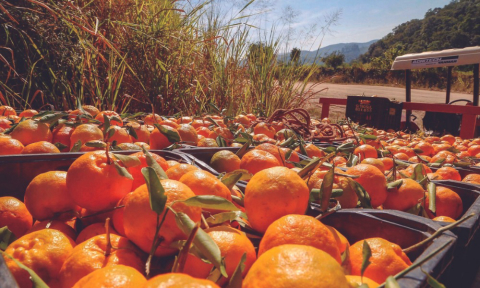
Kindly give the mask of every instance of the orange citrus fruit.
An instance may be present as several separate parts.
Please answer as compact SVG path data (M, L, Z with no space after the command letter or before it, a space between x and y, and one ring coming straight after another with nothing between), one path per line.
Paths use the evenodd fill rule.
M9 196L0 197L0 227L6 227L18 238L22 236L32 227L33 223L33 218L29 211L24 203L16 198Z
M270 224L281 217L290 214L304 214L307 208L310 191L302 178L295 172L285 167L275 167L266 169L255 174L246 186L244 202L245 204L245 209L252 227L259 232L265 232Z
M145 184L139 187L126 198L124 213L124 227L127 237L145 252L149 252L151 248L156 228L157 215L150 207L149 193ZM178 200L184 200L196 196L189 187L182 183L171 179L160 180L167 197L166 207L170 206L175 211L185 213L191 218L193 222L198 222L201 218L201 208L188 206L180 202L172 203ZM159 236L164 239L154 254L158 256L164 256L174 254L177 250L168 246L174 241L187 239L187 237L177 225L173 213L169 212L166 217L162 227L159 232ZM167 211L165 208L160 217L160 220Z
M260 255L256 262L253 264L243 282L243 288L261 288L272 287L272 283L275 283L275 287L285 287L298 288L302 287L321 288L333 287L344 288L350 287L348 283L342 268L338 262L327 253L312 246L288 244L275 247Z
M325 252L332 256L341 265L341 257L335 237L327 227L318 220L310 216L304 215L290 214L282 217L273 222L267 229L260 243L258 254L259 256L274 247L286 244L295 244L312 246Z
M94 211L101 211L112 207L125 195L131 191L133 181L119 174L113 162L115 160L113 154L109 154L110 160L109 164L105 151L95 151L89 152L81 156L74 161L68 170L67 175L67 186L69 194L75 203L81 207Z

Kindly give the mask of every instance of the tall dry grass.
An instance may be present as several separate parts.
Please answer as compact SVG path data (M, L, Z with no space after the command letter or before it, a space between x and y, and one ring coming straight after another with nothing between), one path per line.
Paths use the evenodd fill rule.
M297 67L290 65L283 65L277 61L281 40L271 31L259 41L268 49L263 49L254 57L250 57L252 33L258 33L249 25L239 24L238 18L248 24L248 7L253 1L247 2L242 12L226 20L214 10L208 1L193 5L185 1L159 0L75 1L41 0L0 0L0 89L0 102L18 108L40 108L50 104L55 109L70 109L75 107L77 98L83 103L119 112L152 111L166 115L181 114L195 115L224 109L225 113L231 115L240 111L270 114L278 108L291 108L301 106L314 96L313 91L304 89L318 68L314 65Z

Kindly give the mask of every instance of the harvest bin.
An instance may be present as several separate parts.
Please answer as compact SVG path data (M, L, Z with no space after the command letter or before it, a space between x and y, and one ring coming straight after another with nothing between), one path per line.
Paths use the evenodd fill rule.
M38 175L50 171L67 171L70 165L79 157L86 152L76 152L74 153L63 153L41 154L20 155L4 156L0 156L0 183L2 183L0 190L0 196L12 196L22 200L26 189L31 180ZM182 153L160 150L149 150L163 157L167 160L175 160L179 162L192 163L191 159ZM139 151L111 151L118 154L129 155Z
M350 118L351 120L360 124L361 125L365 125L379 129L385 130L389 129L400 130L400 126L402 113L403 103L396 103L387 98L378 97L356 96L347 96L346 117Z
M480 186L452 180L443 180L439 181L434 181L437 186L442 186L450 189L456 192L461 198L463 202L463 210L462 217L473 213L476 215L451 230L458 238L455 250L454 260L451 267L448 272L443 275L442 280L447 287L469 287L480 265L478 259L480 256L480 234L478 230L480 226ZM386 220L396 222L403 225L403 222L397 222L403 219L398 217L405 215L437 223L443 227L451 223L438 222L403 212L394 210L388 210L362 209L367 213Z
M404 213L393 214L389 211L376 210L376 214L372 215L359 209L344 209L336 212L322 219L321 222L327 225L334 227L348 239L350 244L369 238L380 237L397 244L403 248L409 247L427 238L437 230L441 228L439 224L427 219ZM456 244L456 236L450 232L445 232L434 241L408 254L409 259L414 263L422 259L449 241L453 241L432 258L419 267L413 270L398 280L400 287L430 287L427 283L427 276L420 270L422 269L433 277L438 278L442 276L450 266L454 255L454 251Z

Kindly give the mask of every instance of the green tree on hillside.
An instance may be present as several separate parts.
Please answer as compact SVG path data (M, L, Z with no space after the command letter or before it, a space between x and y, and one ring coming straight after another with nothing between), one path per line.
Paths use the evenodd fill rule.
M337 51L336 51L321 59L321 61L325 63L326 66L331 67L335 70L335 69L343 64L345 60L345 56L339 52Z
M295 47L295 48L292 49L290 53L290 59L291 63L295 64L296 66L299 63L300 59L301 51L300 49Z
M363 63L377 61L379 57L383 58L388 51L392 52L401 44L405 53L414 53L455 48L461 48L480 45L480 0L454 0L442 8L437 8L428 10L423 19L414 19L401 24L396 27L387 35L380 40L370 46L368 51L359 58Z

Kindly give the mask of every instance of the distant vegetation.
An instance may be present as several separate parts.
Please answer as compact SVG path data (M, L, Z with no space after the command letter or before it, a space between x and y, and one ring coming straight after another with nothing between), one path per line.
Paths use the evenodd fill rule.
M394 28L393 31L383 38L370 46L367 52L360 57L361 62L368 63L373 61L377 58L385 58L385 55L394 51L404 53L416 53L427 51L441 50L455 48L460 48L480 45L480 0L454 0L449 4L442 8L430 9L425 15L424 19L415 19L404 23Z
M326 62L321 65L315 77L325 79L332 83L347 83L374 84L400 86L404 86L404 71L390 71L392 63L396 57L404 54L455 48L461 48L480 45L480 0L455 0L442 8L430 9L425 15L425 19L415 19L395 27L391 33L370 45L366 53L359 56L356 61L346 61L342 64ZM412 80L414 87L432 89L445 89L447 68L433 68L429 69L413 70ZM472 66L458 66L453 71L452 90L470 93L473 89ZM338 49L322 59L338 59L344 50Z

